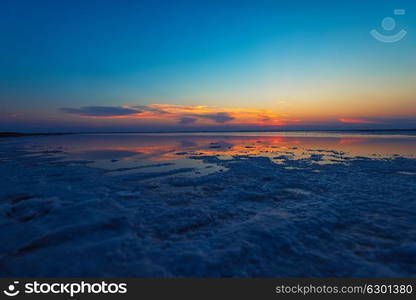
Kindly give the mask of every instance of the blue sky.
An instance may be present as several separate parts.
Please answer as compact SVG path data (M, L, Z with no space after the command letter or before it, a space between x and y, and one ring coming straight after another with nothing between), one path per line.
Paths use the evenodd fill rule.
M0 8L0 34L2 42L0 49L0 96L2 115L0 130L20 129L47 128L121 128L132 129L180 126L183 110L170 112L169 122L155 122L155 116L136 114L115 122L68 113L63 108L101 107L116 108L158 104L184 106L205 106L210 108L200 114L233 113L231 108L273 112L274 123L295 126L295 120L304 127L347 126L336 122L340 119L365 120L365 126L404 127L413 126L416 111L411 109L414 99L413 83L416 79L416 3L412 1L350 1L343 3L328 1L18 1L1 1ZM409 32L403 41L392 44L379 43L368 34L371 29L383 31L379 22L389 15L397 20L397 31L403 27ZM237 123L239 116L233 115L237 126L256 124L250 118ZM406 16L393 16L393 10L399 8L406 9ZM351 106L362 105L362 109L351 110ZM199 118L195 117L192 127L199 124ZM210 126L202 121L200 126Z

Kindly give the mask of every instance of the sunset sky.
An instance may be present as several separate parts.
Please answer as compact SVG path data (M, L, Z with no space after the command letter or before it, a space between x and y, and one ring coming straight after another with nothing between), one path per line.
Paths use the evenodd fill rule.
M162 1L156 0L126 1L33 1L7 0L0 3L0 131L127 131L184 130L329 129L407 128L416 128L416 1L276 1L218 1ZM385 35L393 35L404 29L408 34L397 43L382 43L369 34L373 28ZM386 17L393 17L397 26L389 31L383 28L381 22ZM405 15L394 15L394 9L405 9Z

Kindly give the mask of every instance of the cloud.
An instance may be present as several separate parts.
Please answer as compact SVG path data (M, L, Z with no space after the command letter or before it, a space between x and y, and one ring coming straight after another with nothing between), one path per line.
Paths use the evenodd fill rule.
M212 121L221 124L229 122L235 119L230 113L223 111L216 111L213 109L209 109L203 106L191 106L165 105L152 104L148 105L126 106L110 107L112 106L88 106L77 108L61 108L61 111L71 114L88 117L125 117L148 118L179 119L179 124L185 125L195 123L199 119L203 119Z
M381 122L372 120L357 119L351 118L340 118L339 121L343 123L363 124L381 124Z
M174 115L180 119L180 124L186 124L195 123L199 119L203 119L213 121L217 123L224 123L229 122L235 120L235 117L228 112L221 109L212 108L204 106L191 106L164 104L152 104L147 106L156 111L160 111L166 114ZM141 109L144 108L140 106L135 106Z
M123 116L130 115L140 113L142 112L139 110L126 107L122 107L100 106L84 106L86 107L74 108L61 108L60 110L66 113L79 115L82 116L100 117Z
M196 122L197 120L196 118L184 117L182 117L179 121L178 123L183 125L192 124Z
M285 115L269 110L261 109L216 107L166 104L146 104L148 105L122 106L88 106L77 108L61 108L60 110L66 113L86 118L96 119L100 118L104 119L108 118L115 119L128 119L131 121L137 120L142 125L148 122L154 125L161 124L168 124L191 125L197 123L198 126L206 126L228 124L242 126L280 126L297 121L288 119Z
M152 112L160 114L164 114L169 113L160 108L149 105L137 105L132 107L143 111L145 111Z
M218 123L224 123L229 122L235 119L234 117L230 116L230 114L225 112L217 112L219 113L205 114L195 114L195 116L201 118L211 120Z

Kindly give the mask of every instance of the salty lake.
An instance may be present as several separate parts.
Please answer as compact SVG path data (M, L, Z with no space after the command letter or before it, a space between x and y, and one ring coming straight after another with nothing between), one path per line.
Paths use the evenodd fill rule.
M34 276L91 277L102 276L137 277L416 277L415 255L416 251L416 135L411 131L399 132L376 133L336 132L211 133L165 134L88 134L49 136L33 136L0 139L0 241L0 268L3 276Z
M416 132L410 131L394 131L392 135L390 132L371 133L343 132L240 132L196 133L141 133L119 134L84 134L53 136L41 136L21 138L15 141L21 141L26 149L32 154L37 151L42 154L49 150L49 154L61 157L65 160L84 160L89 166L107 169L126 173L138 171L145 172L155 172L171 170L178 168L194 168L188 175L195 176L206 175L213 172L224 171L224 169L212 164L208 164L191 158L214 155L222 159L229 159L235 156L262 156L271 158L274 162L279 162L278 155L284 155L289 156L293 159L307 159L314 155L321 155L319 163L342 163L344 157L389 158L399 156L411 158L416 156ZM333 154L338 154L335 159Z
M416 157L416 132L408 131L394 131L394 135L388 132L376 133L330 132L245 132L191 133L141 133L119 134L81 134L71 135L27 137L16 140L23 143L25 148L33 155L34 151L50 151L51 155L58 155L57 149L61 151L60 155L63 159L88 161L89 166L114 170L121 169L125 172L134 172L135 168L140 167L141 171L153 171L170 170L176 168L195 168L194 175L204 175L222 170L212 165L204 165L198 160L187 158L192 157L215 155L222 159L227 159L236 156L264 156L273 159L280 154L289 155L294 159L308 158L314 154L324 154L320 159L321 163L331 163L342 162L344 157L390 158L395 156ZM339 154L338 160L326 155L334 153Z

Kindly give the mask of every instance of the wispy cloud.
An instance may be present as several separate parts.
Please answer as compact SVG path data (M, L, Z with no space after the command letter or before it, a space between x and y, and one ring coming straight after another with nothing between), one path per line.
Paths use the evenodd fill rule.
M340 118L339 121L343 123L347 123L362 124L380 124L383 122L372 120L359 119L351 118Z
M147 111L161 114L165 114L166 112L162 109L148 105L149 106L143 105L138 105L136 106L132 106L132 108L138 109L142 111Z
M148 104L150 105L120 106L115 107L107 106L88 106L77 108L61 108L60 110L68 114L77 115L84 118L121 119L137 119L159 121L163 123L169 122L181 125L188 125L197 124L201 125L218 124L222 124L266 126L275 126L284 125L291 122L296 122L299 120L289 120L287 116L281 115L269 110L263 110L243 108L225 108L201 106L161 104Z
M192 116L201 118L211 120L218 123L224 123L229 122L235 119L235 118L230 115L229 113L225 112L217 112L219 113L199 114L192 114Z
M181 117L178 123L183 125L192 124L196 122L197 120L196 118L184 117L182 119Z
M86 106L79 108L61 108L61 112L62 111L66 113L78 115L83 116L100 117L123 116L135 114L142 112L140 110L124 107L99 106Z

